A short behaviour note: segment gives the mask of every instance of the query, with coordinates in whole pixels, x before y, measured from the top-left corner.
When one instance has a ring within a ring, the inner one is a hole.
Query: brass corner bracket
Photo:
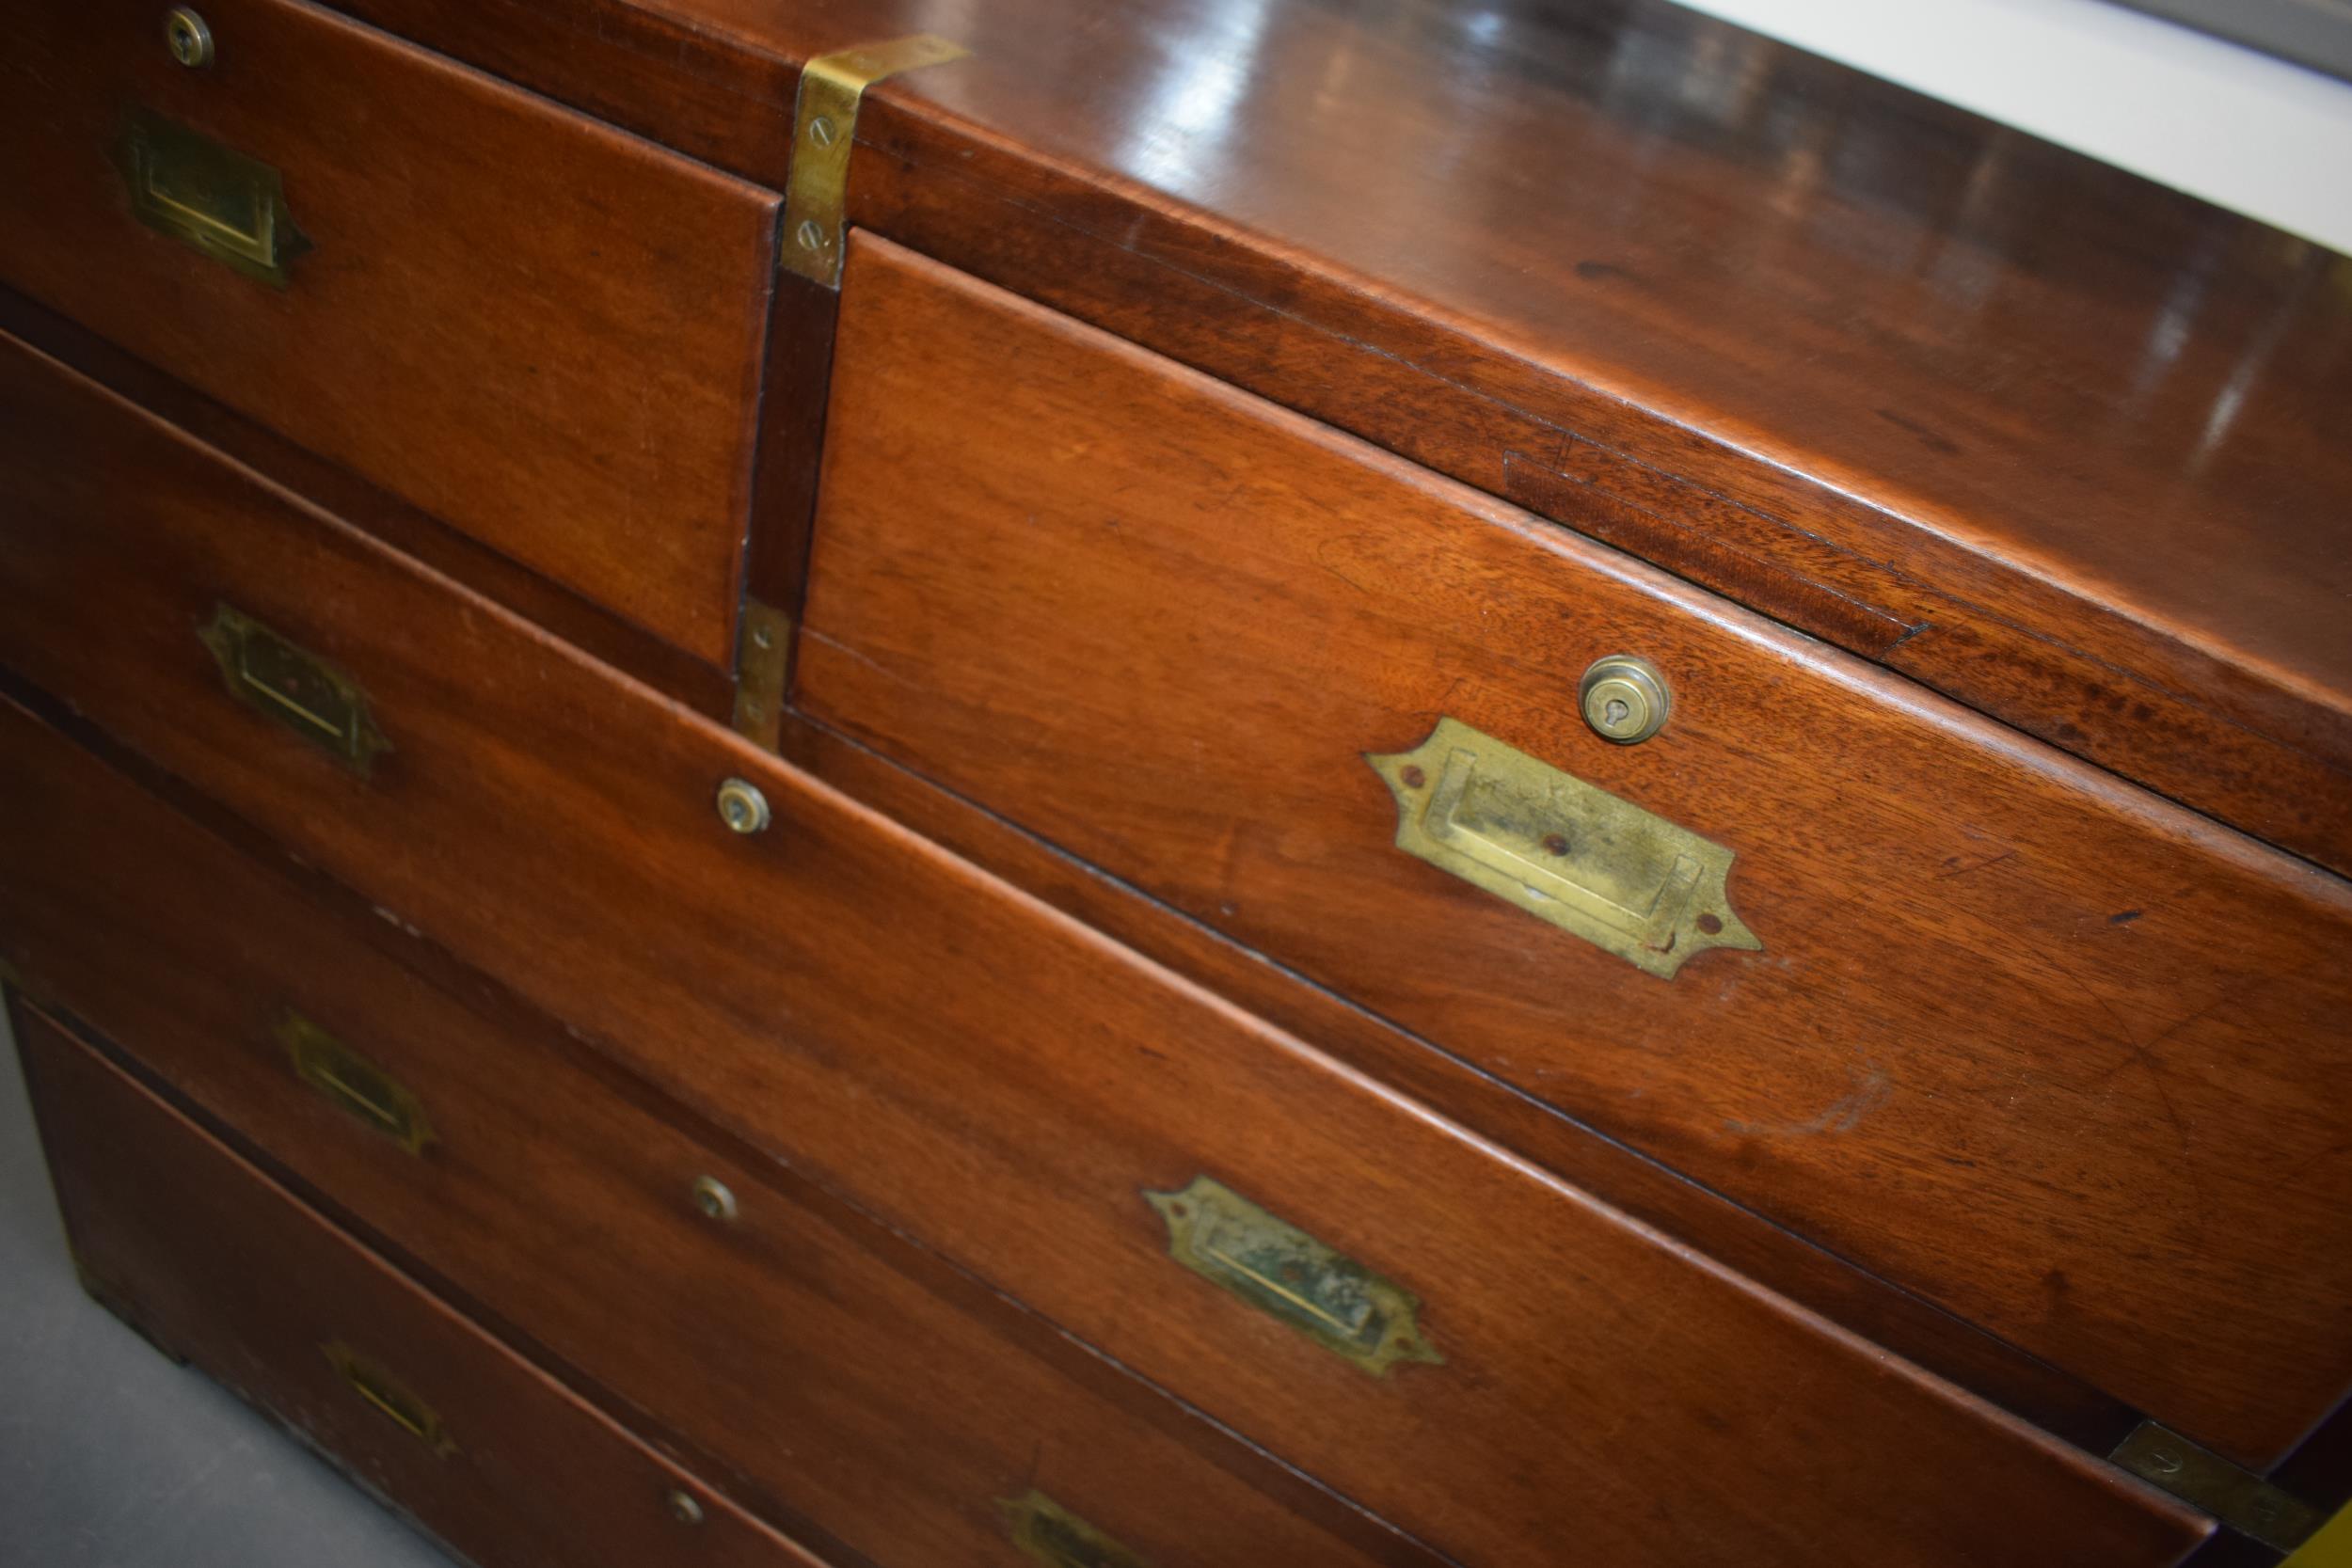
[[[872,83],[903,71],[953,61],[970,54],[964,47],[933,35],[920,34],[816,56],[803,65],[797,92],[794,136],[785,211],[780,266],[827,289],[838,289],[846,245],[846,192],[856,119],[864,92]]]
[[[2326,1514],[2268,1481],[2153,1421],[2143,1421],[2112,1450],[2110,1463],[2198,1509],[2277,1552],[2291,1553],[2310,1540],[2328,1519]]]

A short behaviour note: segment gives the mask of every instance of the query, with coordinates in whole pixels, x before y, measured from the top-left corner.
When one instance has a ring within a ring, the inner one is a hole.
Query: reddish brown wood
[[[824,1568],[824,1564],[532,1368],[275,1185],[32,1006],[9,1008],[76,1262],[94,1295],[170,1353],[186,1358],[269,1414],[458,1553],[486,1568],[548,1562],[632,1568],[650,1561],[691,1561],[732,1568]],[[324,1354],[333,1344],[358,1351],[440,1417],[451,1448],[440,1453],[366,1402]],[[682,1492],[701,1508],[700,1523],[686,1526],[672,1514],[670,1497]]]
[[[665,0],[593,8],[615,34],[679,29],[713,49],[700,63],[744,96],[777,95],[776,61],[912,30],[954,30],[974,57],[882,84],[868,97],[850,199],[860,223],[1489,490],[1652,554],[1660,563],[1894,668],[2036,736],[2341,870],[2352,870],[2352,641],[2340,633],[2352,461],[2329,425],[2352,344],[2352,296],[2332,282],[2340,258],[1755,34],[1648,0],[1456,8],[1222,7],[1157,0],[1113,9],[1049,0],[943,15],[912,0]],[[1611,528],[1608,502],[1546,479],[1564,452],[1664,478],[1689,504],[1637,537]],[[463,54],[485,32],[437,0],[366,0],[371,12]],[[616,68],[595,84],[646,126],[665,120],[661,92]],[[1849,598],[1918,628],[1892,645]]]
[[[2203,1533],[2202,1523],[2106,1468],[1863,1343],[988,878],[709,723],[691,718],[355,531],[251,486],[199,448],[70,378],[19,358],[5,374],[8,472],[31,470],[0,574],[17,613],[0,626],[0,660],[593,1038],[679,1101],[920,1238],[1117,1359],[1455,1558],[1549,1566],[1565,1539],[1613,1563],[2098,1561],[2171,1563]],[[1422,1299],[1424,1326],[1449,1360],[1376,1379],[1177,1267],[1144,1192],[1180,1186],[1208,1172]],[[393,747],[367,781],[227,696],[193,628],[223,599],[358,675]],[[756,783],[775,813],[762,835],[730,833],[711,801],[729,774]],[[103,592],[117,631],[101,641],[72,637],[88,592]],[[27,461],[94,441],[116,460],[103,467]]]
[[[0,742],[20,765],[0,790],[0,951],[30,988],[107,1035],[453,1293],[614,1390],[633,1420],[682,1433],[786,1525],[878,1563],[1014,1562],[994,1501],[1038,1488],[1170,1566],[1247,1561],[1257,1549],[1305,1566],[1432,1568],[1434,1556],[1135,1381],[1068,1347],[1025,1314],[971,1309],[976,1292],[878,1227],[826,1202],[770,1158],[713,1147],[706,1132],[663,1119],[645,1093],[539,1020],[493,1022],[378,948],[380,916],[326,907],[210,836],[20,711],[0,704]],[[290,1008],[331,1031],[420,1096],[437,1136],[421,1157],[380,1137],[296,1079],[273,1031]],[[693,1207],[692,1182],[706,1174],[725,1180],[742,1207],[732,1227],[714,1226]]]
[[[782,190],[788,179],[798,65],[808,50],[787,58],[720,35],[691,19],[596,0],[550,6],[539,0],[342,0],[333,8],[402,36],[443,46],[458,42],[463,59],[483,70],[760,184]]]
[[[2185,1430],[2259,1465],[2289,1447],[2352,1381],[2341,1307],[2352,1289],[2352,896],[2340,882],[2148,799],[1858,664],[1368,448],[870,239],[852,252],[798,692],[808,711],[1420,1036]],[[1393,848],[1395,805],[1362,756],[1412,749],[1448,714],[1733,848],[1730,896],[1765,951],[1705,953],[1663,982]],[[1585,730],[1576,683],[1595,657],[1624,651],[1655,660],[1677,693],[1674,721],[1648,744],[1617,748]]]
[[[12,291],[0,288],[0,329],[195,435],[264,478],[353,523],[698,711],[723,719],[732,709],[734,686],[730,672],[701,661],[608,610],[164,374]],[[803,509],[796,536],[804,540],[807,521]]]
[[[203,71],[182,69],[165,50],[156,8],[139,0],[45,1],[16,13],[0,81],[0,277],[184,380],[716,666],[727,666],[751,495],[754,425],[778,198],[362,27],[290,0],[220,0],[206,7],[218,58]],[[295,221],[313,244],[281,292],[137,224],[107,155],[133,103],[164,115],[279,168]]]
[[[1481,1072],[1241,945],[836,733],[794,712],[783,726],[783,754],[834,787],[878,808],[968,860],[1416,1099],[1800,1304],[2086,1449],[2106,1454],[2139,1423],[2142,1415],[2080,1380],[2031,1356],[1558,1112],[1488,1073]]]

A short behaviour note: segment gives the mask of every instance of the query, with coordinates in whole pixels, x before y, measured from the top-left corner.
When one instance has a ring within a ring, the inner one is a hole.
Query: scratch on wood
[[[1885,1073],[1873,1068],[1859,1075],[1856,1088],[1810,1118],[1794,1122],[1749,1122],[1727,1117],[1725,1129],[1740,1135],[1766,1137],[1799,1137],[1851,1131],[1888,1098],[1891,1091]]]

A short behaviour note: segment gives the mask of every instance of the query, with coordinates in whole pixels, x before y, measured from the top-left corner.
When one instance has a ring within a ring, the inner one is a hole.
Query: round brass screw
[[[1629,655],[1613,655],[1596,661],[1586,672],[1580,685],[1580,705],[1589,726],[1601,736],[1615,743],[1629,745],[1650,738],[1664,726],[1671,709],[1671,694],[1661,674],[1649,661]]]
[[[837,131],[833,121],[828,118],[820,116],[812,120],[809,127],[810,139],[819,148],[829,148],[834,144],[837,136]]]
[[[692,1190],[695,1205],[707,1217],[720,1221],[732,1221],[738,1214],[737,1199],[729,1187],[712,1177],[703,1175],[695,1180]]]
[[[165,18],[164,30],[167,45],[175,60],[183,67],[197,69],[208,65],[214,57],[214,40],[209,26],[198,12],[188,8],[175,8]]]
[[[667,1494],[666,1504],[671,1514],[678,1523],[689,1526],[699,1526],[704,1520],[704,1510],[696,1498],[682,1489],[673,1489]]]
[[[797,227],[796,237],[799,244],[803,249],[814,251],[824,248],[826,242],[825,229],[816,219],[805,219]]]
[[[764,795],[755,785],[739,778],[729,778],[722,784],[717,793],[717,806],[721,818],[729,829],[739,834],[749,835],[762,832],[771,824],[771,813]]]

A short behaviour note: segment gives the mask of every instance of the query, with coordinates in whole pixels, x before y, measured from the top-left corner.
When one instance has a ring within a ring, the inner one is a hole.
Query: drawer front
[[[1437,1559],[1016,1312],[993,1329],[968,1310],[975,1291],[940,1265],[774,1168],[718,1154],[552,1039],[545,1021],[486,1017],[385,952],[364,911],[332,911],[2,701],[0,745],[22,769],[0,793],[0,949],[40,995],[87,1022],[408,1257],[749,1480],[798,1531],[881,1565],[1023,1564],[1020,1503],[1039,1497],[1164,1568],[1249,1562],[1258,1552],[1300,1568],[1436,1568]]]
[[[757,382],[771,281],[777,198],[313,7],[286,0],[204,0],[213,57],[193,70],[176,60],[166,35],[167,7],[139,0],[38,0],[10,9],[9,47],[0,64],[0,280],[73,317],[181,379],[373,481],[710,663],[727,663],[749,497]]]
[[[270,1413],[297,1435],[481,1568],[636,1568],[650,1562],[719,1568],[823,1568],[818,1560],[761,1524],[509,1351],[255,1170],[34,1007],[15,1006],[11,1016],[75,1259],[94,1293],[158,1343]]]
[[[113,451],[153,483],[143,503],[24,519],[0,553],[0,660],[626,1060],[691,1109],[879,1213],[1116,1358],[1453,1557],[1482,1564],[1549,1564],[1565,1538],[1615,1563],[2169,1561],[2196,1532],[2191,1520],[2105,1468],[1947,1389],[987,878],[717,727],[681,713],[336,523],[253,489],[170,432],[124,411]],[[228,692],[204,640],[229,606],[358,691],[382,741],[369,772]],[[736,832],[714,806],[731,775],[764,794],[765,829]],[[44,376],[30,411],[75,404],[71,380]],[[108,605],[108,637],[76,636],[94,596]]]
[[[2253,1465],[2290,1446],[2352,1383],[2352,902],[2344,887],[1596,546],[922,260],[861,238],[847,281],[796,700],[814,716],[1456,1054]],[[1622,653],[1661,671],[1672,703],[1663,731],[1634,745],[1603,739],[1580,712],[1587,667]]]

